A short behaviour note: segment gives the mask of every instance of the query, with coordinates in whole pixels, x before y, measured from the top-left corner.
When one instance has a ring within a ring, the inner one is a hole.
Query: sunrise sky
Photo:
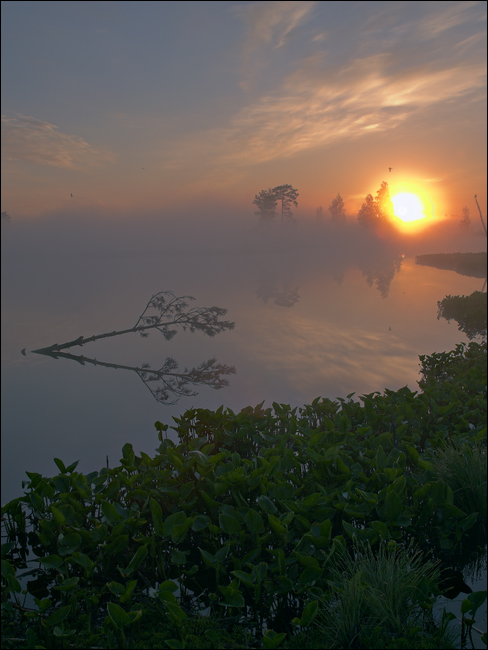
[[[459,215],[466,204],[476,218],[475,192],[486,216],[486,3],[477,1],[447,2],[299,2],[128,2],[2,2],[2,207],[14,220],[88,210],[112,216],[210,208],[253,212],[253,196],[261,190],[290,182],[300,192],[298,214],[309,219],[320,204],[326,209],[338,191],[344,199],[348,216],[356,214],[367,192],[375,193],[383,179],[389,182],[392,193],[419,189],[431,198],[436,216]]]

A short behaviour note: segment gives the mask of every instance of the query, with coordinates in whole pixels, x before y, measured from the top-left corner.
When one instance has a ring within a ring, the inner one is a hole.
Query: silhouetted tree
[[[298,206],[297,199],[298,195],[298,191],[289,184],[278,186],[272,189],[277,200],[281,202],[281,225],[283,226],[285,219],[291,222],[293,221],[292,217],[293,213],[291,211],[290,207],[292,204],[296,207]]]
[[[323,208],[324,207],[320,206],[316,209],[316,219],[318,223],[322,223],[324,219],[323,212]]]
[[[461,228],[467,230],[471,227],[470,209],[466,206],[465,205],[462,209],[462,217],[459,224]]]
[[[380,219],[388,219],[394,216],[394,207],[390,196],[388,184],[386,181],[383,181],[376,195],[375,202],[377,209],[378,215]]]
[[[276,216],[277,199],[273,189],[266,190],[262,190],[259,194],[255,195],[254,203],[258,209],[255,214],[260,217],[260,222],[265,223],[273,222]]]
[[[383,181],[374,199],[370,193],[366,196],[364,201],[358,214],[358,220],[365,225],[374,226],[394,216],[394,207],[391,199],[387,182]]]
[[[345,209],[344,202],[339,192],[336,197],[332,201],[328,209],[333,221],[341,221],[345,219]]]
[[[377,209],[372,195],[368,194],[365,199],[358,213],[358,220],[361,224],[371,226],[369,225],[374,225],[378,218]]]

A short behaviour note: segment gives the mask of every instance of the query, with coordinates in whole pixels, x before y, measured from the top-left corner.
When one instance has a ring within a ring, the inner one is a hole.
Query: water
[[[130,441],[137,452],[152,453],[157,445],[155,420],[167,423],[190,407],[216,408],[223,404],[236,412],[247,405],[285,403],[299,406],[321,396],[333,399],[355,392],[357,396],[382,389],[417,388],[419,355],[451,349],[466,338],[455,324],[437,320],[437,301],[449,294],[467,294],[482,288],[483,280],[414,264],[414,252],[403,243],[386,244],[358,230],[355,224],[341,232],[302,228],[284,239],[243,228],[227,228],[213,224],[213,229],[157,226],[152,222],[136,229],[123,224],[75,221],[66,222],[7,224],[2,237],[2,503],[20,494],[25,471],[56,474],[55,455],[67,463],[80,459],[79,470],[87,472],[103,467],[107,454],[112,466],[120,459],[122,445]],[[146,340],[132,333],[91,343],[66,351],[114,364],[139,367],[145,362],[158,369],[170,355],[184,370],[212,358],[237,370],[229,378],[229,386],[217,391],[205,386],[196,388],[197,396],[181,398],[175,406],[160,405],[134,371],[92,366],[33,354],[32,350],[90,335],[133,327],[153,293],[165,290],[198,298],[191,306],[228,308],[227,319],[235,322],[235,329],[210,338],[198,333],[181,332],[170,342],[154,330]],[[465,242],[467,250],[477,250],[483,240]]]

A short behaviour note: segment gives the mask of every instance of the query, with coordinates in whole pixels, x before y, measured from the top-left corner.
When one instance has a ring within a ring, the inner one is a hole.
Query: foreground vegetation
[[[440,570],[446,567],[460,568],[482,555],[486,538],[486,344],[471,343],[447,352],[421,357],[421,393],[406,388],[333,401],[321,397],[300,409],[273,403],[273,408],[249,407],[237,414],[229,410],[191,409],[175,420],[176,443],[168,437],[168,426],[156,421],[159,445],[153,458],[125,444],[120,466],[84,475],[55,458],[60,473],[51,479],[29,472],[24,495],[2,507],[3,542],[2,547],[2,647],[21,648],[94,647],[121,648],[277,648],[446,648],[464,645],[486,592],[471,593],[463,605],[463,640],[454,640],[447,626],[450,615],[434,621],[431,607],[443,587]]]

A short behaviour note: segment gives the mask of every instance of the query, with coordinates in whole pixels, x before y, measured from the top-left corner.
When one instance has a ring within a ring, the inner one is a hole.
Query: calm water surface
[[[172,417],[191,407],[216,408],[222,404],[235,411],[264,401],[265,408],[275,402],[300,406],[319,396],[333,398],[403,387],[417,388],[419,355],[448,350],[465,338],[453,323],[437,320],[437,301],[449,294],[467,294],[482,288],[483,280],[415,265],[414,254],[352,233],[300,232],[282,240],[250,232],[213,238],[212,234],[175,231],[170,238],[163,233],[121,233],[114,224],[98,232],[93,224],[66,227],[59,236],[57,225],[29,227],[11,223],[3,234],[2,289],[2,503],[19,495],[26,470],[50,476],[57,472],[54,455],[68,463],[80,459],[79,470],[86,472],[103,467],[108,454],[112,467],[120,459],[122,445],[130,441],[136,450],[151,454],[158,445],[154,422],[173,423]],[[84,336],[133,327],[151,295],[164,290],[197,297],[194,306],[219,306],[229,309],[226,318],[235,322],[235,329],[210,338],[198,333],[181,332],[169,343],[156,331],[144,340],[137,333],[95,342],[68,351],[109,363],[139,367],[145,362],[158,369],[169,355],[183,368],[196,366],[210,358],[237,368],[227,387],[217,392],[206,386],[197,388],[198,393],[171,406],[159,404],[135,372],[94,366],[32,354],[32,350]]]

